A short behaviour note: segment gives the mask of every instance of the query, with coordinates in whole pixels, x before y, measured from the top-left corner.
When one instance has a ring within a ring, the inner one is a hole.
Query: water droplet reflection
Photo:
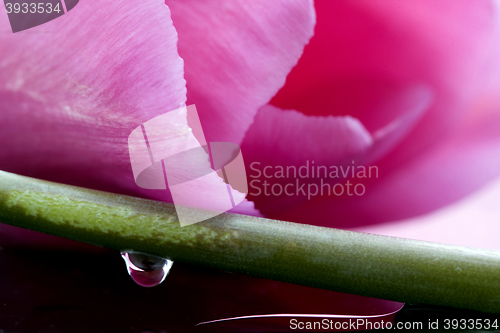
[[[139,285],[145,287],[153,287],[162,283],[169,272],[173,264],[173,261],[167,259],[141,253],[135,252],[125,252],[120,253],[126,264],[127,270],[132,279]]]

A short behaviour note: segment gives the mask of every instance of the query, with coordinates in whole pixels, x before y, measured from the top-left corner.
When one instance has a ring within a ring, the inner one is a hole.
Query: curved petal
[[[185,103],[185,81],[183,77],[183,63],[177,52],[177,34],[173,26],[168,9],[161,0],[135,1],[126,2],[106,1],[97,5],[91,1],[82,1],[74,10],[44,25],[16,34],[0,33],[0,139],[2,146],[0,153],[0,169],[39,178],[110,191],[133,193],[137,190],[131,170],[127,144],[127,139],[132,130],[150,118],[177,108]],[[1,14],[2,27],[6,25],[7,15]]]
[[[311,173],[315,167],[328,165],[347,166],[363,157],[372,146],[373,141],[371,136],[359,121],[351,117],[337,117],[307,116],[293,110],[282,110],[270,105],[266,105],[260,109],[242,144],[242,151],[245,155],[245,160],[249,173],[249,200],[253,200],[260,211],[267,215],[289,209],[293,205],[310,199],[309,188],[313,191],[322,192],[321,188],[324,180]],[[327,180],[328,183],[340,181],[344,178],[340,174],[340,178]]]
[[[369,153],[363,159],[364,164],[369,164],[377,161],[391,152],[407,137],[425,115],[434,98],[433,93],[429,87],[418,85],[416,86],[404,87],[387,96],[385,101],[387,109],[391,109],[399,113],[392,121],[376,130],[373,134],[374,144]],[[376,118],[376,111],[373,116]],[[385,110],[380,110],[383,114]]]
[[[427,213],[464,197],[496,177],[500,168],[500,135],[498,131],[500,124],[500,103],[496,97],[494,101],[490,101],[476,107],[468,115],[466,120],[449,139],[439,143],[416,159],[396,170],[392,170],[384,164],[378,165],[379,176],[368,179],[357,179],[367,188],[363,196],[344,196],[333,199],[323,197],[278,216],[279,218],[303,222],[314,220],[315,224],[343,228],[353,228],[369,224],[399,220]]]
[[[185,73],[188,91],[188,104],[196,104],[200,113],[200,117],[208,142],[232,142],[240,144],[258,109],[269,101],[272,97],[284,84],[286,76],[301,56],[304,46],[312,35],[315,21],[315,15],[312,0],[278,0],[274,1],[258,0],[253,1],[237,0],[225,0],[209,1],[187,0],[183,1],[167,0],[167,4],[171,10],[174,23],[179,35],[179,53],[185,62]]]
[[[249,199],[254,201],[263,213],[272,216],[278,212],[288,209],[293,205],[320,195],[331,195],[331,187],[353,176],[350,172],[341,172],[349,167],[371,164],[396,146],[408,133],[422,117],[432,99],[432,93],[429,88],[421,86],[410,86],[395,91],[380,99],[381,105],[401,111],[401,116],[377,131],[372,136],[358,120],[349,116],[308,116],[293,110],[284,111],[271,105],[262,107],[245,137],[242,148],[245,154],[246,166],[251,169],[249,181],[251,189]],[[300,174],[295,174],[302,168],[312,171],[305,180]],[[341,168],[337,176],[330,177],[333,168]],[[281,176],[279,167],[285,171],[285,176]],[[289,191],[285,194],[285,188],[288,184]],[[264,174],[266,167],[269,172]]]
[[[494,33],[495,14],[490,1],[464,1],[442,0],[426,2],[381,0],[341,1],[319,0],[315,2],[318,19],[315,33],[298,64],[291,72],[284,87],[270,103],[285,109],[294,109],[310,115],[350,115],[360,120],[372,134],[398,118],[401,110],[380,107],[388,95],[406,86],[422,84],[429,87],[434,93],[434,102],[413,131],[390,157],[394,166],[414,157],[454,129],[468,106],[481,88],[487,68],[498,67],[498,60],[493,60],[491,44],[495,45],[498,51],[498,38]]]

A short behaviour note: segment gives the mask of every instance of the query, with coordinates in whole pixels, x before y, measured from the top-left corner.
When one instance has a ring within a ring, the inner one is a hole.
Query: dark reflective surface
[[[286,329],[287,321],[273,320],[234,321],[228,323],[194,326],[200,322],[236,316],[277,313],[298,313],[379,314],[389,312],[399,308],[400,304],[299,286],[176,263],[162,285],[152,288],[144,288],[135,284],[126,272],[125,265],[118,252],[98,249],[91,253],[10,249],[0,249],[0,327],[4,333],[17,332],[162,332],[233,331],[269,331]]]

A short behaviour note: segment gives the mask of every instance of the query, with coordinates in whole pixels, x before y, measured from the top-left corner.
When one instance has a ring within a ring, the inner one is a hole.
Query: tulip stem
[[[121,251],[132,250],[168,258],[174,261],[203,265],[239,273],[314,287],[402,302],[431,304],[489,312],[500,313],[500,252],[360,233],[226,213],[200,223],[181,228],[172,204],[113,194],[43,181],[0,171],[0,222]]]

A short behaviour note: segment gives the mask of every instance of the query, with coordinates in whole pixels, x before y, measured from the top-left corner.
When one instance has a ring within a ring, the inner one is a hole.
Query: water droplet
[[[153,287],[162,283],[169,272],[173,264],[173,261],[167,259],[141,253],[135,252],[125,252],[120,253],[126,264],[128,273],[134,281],[141,286],[146,287]]]

